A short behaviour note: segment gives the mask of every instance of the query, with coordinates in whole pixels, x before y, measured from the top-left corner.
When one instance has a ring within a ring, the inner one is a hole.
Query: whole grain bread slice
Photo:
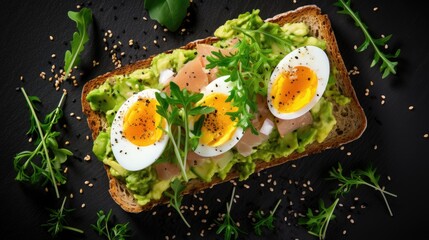
[[[326,41],[326,51],[330,60],[330,64],[337,69],[336,76],[337,81],[336,84],[341,93],[351,99],[350,103],[344,106],[334,104],[334,114],[338,123],[322,143],[315,142],[307,146],[305,151],[301,153],[295,152],[285,158],[273,159],[270,161],[257,161],[256,168],[256,172],[296,159],[328,149],[338,147],[359,138],[366,128],[366,117],[363,110],[358,101],[346,68],[340,53],[334,33],[329,19],[327,15],[321,13],[321,9],[315,5],[306,5],[289,12],[281,13],[265,21],[273,22],[282,25],[286,23],[303,22],[309,26],[312,35]],[[115,75],[127,74],[139,69],[149,67],[154,56],[114,70],[97,77],[87,82],[83,87],[81,99],[82,109],[87,118],[87,122],[92,134],[93,140],[98,136],[99,132],[107,128],[106,119],[102,114],[96,111],[92,111],[89,104],[86,100],[88,93],[92,90],[98,87],[111,77]],[[135,200],[132,193],[127,189],[124,183],[111,175],[109,169],[109,165],[104,165],[109,181],[109,191],[114,201],[126,211],[136,213],[148,210],[159,204],[168,202],[165,198],[158,200],[154,200],[143,206],[139,205]],[[183,194],[188,194],[200,191],[220,183],[225,182],[238,177],[238,171],[232,170],[225,179],[215,178],[209,183],[194,179],[189,182]],[[214,37],[208,37],[208,38],[197,40],[181,47],[184,49],[194,49],[198,43],[212,44],[218,40]]]

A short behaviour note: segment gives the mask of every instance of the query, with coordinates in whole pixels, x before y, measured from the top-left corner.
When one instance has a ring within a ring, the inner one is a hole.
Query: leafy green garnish
[[[198,144],[199,138],[201,136],[195,134],[201,133],[197,126],[201,128],[202,124],[197,122],[198,123],[192,132],[190,129],[189,122],[190,117],[207,114],[215,110],[214,108],[205,106],[195,106],[196,103],[202,99],[204,95],[201,93],[193,93],[189,92],[185,89],[180,90],[179,86],[175,82],[170,82],[170,93],[169,97],[165,92],[159,92],[155,93],[159,105],[157,105],[157,113],[166,119],[167,123],[166,130],[163,129],[169,137],[169,141],[172,143],[177,162],[179,165],[185,182],[188,182],[188,177],[186,171],[187,156],[189,147],[195,149]],[[184,129],[184,138],[183,147],[181,142],[182,136],[181,129]]]
[[[176,31],[180,26],[183,20],[186,16],[188,7],[190,6],[190,0],[144,0],[144,6],[147,10],[149,14],[150,18],[151,18],[157,21],[162,25],[166,26],[170,31]]]
[[[170,205],[175,208],[175,209],[179,214],[183,221],[189,228],[191,227],[183,215],[180,209],[183,197],[181,194],[184,189],[185,189],[185,185],[179,180],[177,178],[172,182],[171,183],[171,188],[173,191],[173,193],[168,192],[164,192],[165,195],[170,198]]]
[[[40,102],[39,98],[32,96],[28,96],[24,88],[20,88],[25,98],[30,111],[30,121],[31,125],[28,134],[36,134],[38,138],[34,141],[36,148],[32,151],[23,151],[17,154],[14,158],[14,168],[17,172],[16,181],[29,182],[32,184],[40,184],[44,187],[49,181],[54,188],[57,198],[59,198],[58,184],[63,184],[67,181],[61,169],[61,164],[67,160],[67,157],[73,155],[72,152],[64,148],[59,148],[56,138],[60,135],[60,132],[52,131],[52,128],[62,116],[62,112],[61,108],[65,99],[66,93],[64,92],[58,105],[53,111],[46,116],[43,123],[39,121],[34,104],[36,102]]]
[[[68,224],[65,218],[67,213],[71,212],[75,209],[67,209],[65,208],[65,204],[67,197],[64,197],[64,199],[61,206],[59,210],[48,209],[50,212],[49,216],[50,218],[46,224],[42,224],[43,227],[47,227],[48,228],[48,232],[54,237],[59,233],[63,231],[64,229],[67,230],[73,231],[79,233],[84,233],[84,231],[80,229],[66,225]]]
[[[381,51],[379,47],[384,47],[393,35],[386,36],[376,39],[373,38],[368,31],[368,26],[363,23],[359,16],[358,12],[354,12],[351,8],[351,0],[343,1],[345,0],[339,0],[334,4],[342,9],[338,12],[342,14],[349,15],[355,21],[355,25],[361,29],[365,36],[365,40],[355,51],[361,52],[367,49],[367,47],[371,44],[375,50],[373,62],[372,60],[370,67],[372,67],[376,65],[381,58],[382,62],[379,71],[383,73],[382,78],[384,78],[391,74],[396,74],[396,67],[398,62],[389,60],[399,57],[400,52],[400,48],[393,54],[386,54]]]
[[[286,48],[291,48],[290,42],[274,35],[269,32],[264,28],[254,29],[253,30],[233,27],[234,30],[243,34],[243,39],[238,42],[235,47],[238,51],[234,54],[228,55],[224,55],[220,52],[212,52],[212,56],[207,57],[209,63],[206,67],[210,69],[217,67],[219,68],[219,75],[223,76],[228,75],[228,80],[234,85],[227,100],[238,109],[236,112],[227,112],[233,121],[238,120],[238,125],[244,129],[250,128],[254,134],[258,133],[252,123],[252,119],[254,118],[254,114],[257,109],[256,98],[257,94],[261,94],[262,96],[266,96],[268,83],[271,75],[271,70],[278,62],[277,55],[273,54],[271,48],[264,47],[261,39],[270,39],[270,41]]]
[[[343,168],[339,162],[337,169],[333,168],[329,173],[330,177],[329,179],[333,180],[337,180],[341,183],[339,188],[334,191],[335,196],[341,195],[350,191],[353,187],[357,187],[361,185],[365,185],[370,187],[380,192],[385,202],[388,209],[390,215],[393,216],[391,209],[387,200],[386,195],[391,195],[389,196],[397,197],[397,195],[384,190],[384,188],[379,185],[380,176],[376,174],[376,169],[370,166],[365,170],[359,170],[361,169],[355,170],[350,172],[350,176],[348,177],[343,175]]]
[[[256,221],[256,222],[253,226],[255,232],[259,237],[260,235],[261,237],[263,228],[265,227],[272,231],[274,228],[274,224],[273,224],[275,219],[274,214],[276,211],[281,202],[281,199],[279,199],[279,200],[274,208],[270,213],[268,216],[264,217],[261,211],[260,210],[255,213]]]
[[[87,8],[83,8],[78,12],[69,11],[68,15],[70,19],[76,22],[77,32],[74,32],[72,41],[70,42],[71,50],[67,50],[65,54],[65,62],[64,69],[65,75],[63,80],[65,81],[69,76],[71,70],[80,63],[80,54],[84,51],[84,46],[89,39],[88,27],[92,22],[92,13],[91,9]]]
[[[230,240],[233,235],[234,235],[234,239],[238,239],[238,236],[239,232],[244,233],[237,225],[233,219],[232,218],[230,214],[231,209],[235,194],[235,187],[234,187],[231,195],[231,199],[229,203],[226,203],[226,206],[227,210],[223,218],[223,223],[217,222],[216,220],[216,222],[219,226],[218,230],[215,232],[218,234],[222,234],[220,233],[224,232],[224,239],[226,240]]]
[[[307,212],[306,217],[298,219],[298,223],[301,225],[305,225],[309,233],[312,235],[319,237],[319,239],[325,239],[327,230],[328,228],[329,222],[335,218],[334,211],[339,200],[338,197],[332,205],[327,208],[322,200],[319,201],[319,209],[317,214],[310,209],[309,208]]]
[[[112,212],[111,208],[106,216],[102,210],[100,210],[97,214],[98,218],[96,224],[97,225],[91,224],[91,227],[100,235],[98,236],[102,236],[104,235],[109,240],[124,240],[129,237],[130,237],[129,233],[130,231],[129,227],[129,223],[115,224],[112,228],[111,225],[110,219]]]

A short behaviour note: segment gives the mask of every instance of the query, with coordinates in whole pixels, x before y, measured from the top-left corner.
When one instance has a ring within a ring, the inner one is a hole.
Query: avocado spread
[[[189,177],[209,182],[216,176],[224,179],[232,169],[236,169],[240,174],[240,180],[248,178],[255,170],[257,160],[268,161],[272,159],[287,156],[295,151],[303,152],[308,145],[316,141],[320,143],[326,138],[337,122],[333,114],[333,102],[342,105],[349,103],[350,99],[342,95],[335,86],[335,69],[331,69],[328,85],[321,100],[310,111],[313,118],[313,124],[298,129],[281,137],[276,130],[272,131],[268,140],[257,147],[250,156],[244,157],[233,149],[214,161],[207,157],[202,164],[189,168]],[[117,111],[124,101],[134,94],[147,88],[161,89],[158,79],[162,71],[168,69],[177,72],[186,63],[196,57],[196,50],[177,49],[170,53],[162,53],[155,57],[148,68],[137,70],[130,74],[111,77],[103,84],[89,93],[86,99],[90,104],[91,109],[100,112],[105,115],[107,122],[110,126],[112,122]],[[93,149],[95,156],[105,164],[110,166],[110,173],[125,182],[126,186],[134,195],[140,205],[144,205],[153,199],[160,199],[162,195],[170,186],[170,180],[159,180],[153,165],[138,171],[129,171],[120,166],[116,161],[111,150],[110,141],[110,127],[105,130],[101,131],[94,142]],[[313,45],[325,49],[325,42],[309,35],[309,27],[303,23],[288,23],[283,26],[263,21],[259,15],[259,9],[239,15],[237,19],[230,20],[216,30],[215,34],[220,40],[213,45],[220,47],[225,47],[231,39],[242,37],[242,32],[236,31],[236,27],[247,30],[264,29],[274,36],[281,38],[291,43],[292,49],[302,46]],[[277,42],[267,39],[260,39],[264,48],[271,50],[272,64],[272,70],[288,52],[284,52]],[[253,34],[250,30],[247,34]]]

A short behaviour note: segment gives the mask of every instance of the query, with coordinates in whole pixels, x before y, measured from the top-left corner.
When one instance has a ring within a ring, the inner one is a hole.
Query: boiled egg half
[[[168,141],[168,137],[163,131],[166,127],[166,120],[156,112],[158,101],[156,100],[155,93],[160,91],[155,89],[146,89],[132,96],[123,103],[116,114],[111,126],[111,143],[112,151],[118,163],[126,169],[132,171],[140,170],[152,164],[162,153],[166,146]]]
[[[270,79],[267,96],[268,106],[273,115],[281,119],[293,119],[299,117],[307,112],[318,102],[326,88],[328,82],[330,67],[329,60],[326,54],[321,48],[313,46],[305,46],[296,49],[285,56],[279,63],[273,72]]]
[[[242,128],[237,126],[238,119],[232,120],[228,112],[237,112],[237,107],[232,105],[232,102],[226,101],[233,87],[231,82],[225,82],[230,76],[223,76],[216,79],[206,86],[202,92],[204,96],[197,105],[204,106],[213,107],[215,110],[205,116],[204,122],[201,131],[201,136],[199,140],[199,143],[195,151],[199,155],[205,157],[211,157],[219,155],[229,150],[237,144],[237,143],[242,137],[244,133]]]

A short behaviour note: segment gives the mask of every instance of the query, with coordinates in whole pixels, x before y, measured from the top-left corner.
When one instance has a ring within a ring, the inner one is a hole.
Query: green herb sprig
[[[190,148],[194,149],[198,145],[200,130],[202,125],[202,121],[198,120],[193,131],[191,131],[189,125],[190,117],[203,115],[214,111],[214,108],[205,106],[195,106],[196,103],[202,99],[204,95],[201,93],[193,93],[189,92],[185,89],[180,90],[179,86],[175,82],[170,82],[170,96],[163,92],[156,93],[156,98],[159,104],[157,107],[157,113],[166,119],[167,123],[166,130],[163,129],[169,137],[169,141],[172,143],[177,162],[179,164],[184,181],[188,183],[188,177],[186,171],[186,166],[188,150]],[[184,129],[184,138],[183,147],[181,144],[181,140],[182,136],[181,129]]]
[[[324,201],[320,200],[319,203],[319,209],[317,214],[310,209],[308,209],[307,213],[305,218],[299,218],[298,223],[301,225],[305,225],[311,235],[317,236],[320,239],[325,239],[329,223],[331,220],[335,219],[334,211],[338,203],[339,199],[338,197],[331,206],[325,207]]]
[[[93,22],[91,9],[87,8],[82,8],[79,12],[69,11],[68,15],[70,19],[76,22],[77,32],[74,32],[72,41],[70,42],[71,50],[67,50],[65,54],[65,60],[64,70],[65,74],[63,80],[65,81],[69,76],[71,70],[80,63],[80,55],[84,49],[84,45],[88,42],[89,38],[89,34],[88,29],[89,25]]]
[[[256,222],[253,226],[256,235],[261,236],[262,234],[263,228],[267,228],[272,231],[274,228],[274,222],[275,218],[274,215],[277,209],[281,202],[281,199],[279,199],[279,200],[272,211],[270,211],[269,215],[265,217],[263,215],[261,211],[260,210],[255,213],[256,221]]]
[[[147,10],[151,19],[158,21],[162,25],[166,26],[170,31],[176,31],[180,26],[186,16],[188,7],[190,6],[190,0],[144,0],[144,6]]]
[[[60,132],[52,131],[53,126],[58,123],[59,120],[62,116],[62,110],[61,108],[65,99],[66,93],[64,92],[57,107],[50,113],[46,116],[43,123],[38,119],[36,112],[35,103],[40,101],[39,97],[32,96],[28,96],[24,88],[20,88],[25,98],[30,111],[30,121],[31,125],[28,134],[36,134],[38,138],[34,141],[36,148],[32,151],[23,151],[15,155],[13,164],[17,175],[15,179],[22,182],[29,182],[32,184],[40,184],[43,186],[50,182],[55,191],[57,198],[59,198],[58,184],[63,184],[67,181],[61,169],[61,164],[67,160],[67,157],[73,155],[72,152],[64,148],[59,148],[56,138],[60,135]]]
[[[363,23],[358,13],[353,11],[351,7],[351,0],[343,1],[345,0],[339,0],[334,4],[342,9],[338,12],[342,14],[349,15],[355,21],[355,25],[361,29],[365,36],[365,40],[355,51],[362,52],[367,49],[371,44],[375,51],[373,60],[371,63],[370,67],[374,66],[381,60],[380,72],[382,72],[382,79],[392,74],[396,74],[396,67],[398,64],[398,62],[390,60],[397,58],[400,53],[400,48],[393,54],[387,54],[383,53],[379,47],[384,47],[393,35],[386,36],[376,39],[373,38],[368,31],[368,26]]]
[[[61,206],[59,210],[48,209],[50,212],[49,216],[50,218],[46,224],[42,224],[42,227],[46,227],[48,228],[48,232],[54,237],[64,230],[67,230],[79,233],[84,233],[84,231],[80,229],[74,227],[68,226],[68,224],[66,220],[66,217],[68,213],[73,211],[75,209],[69,209],[65,208],[65,204],[67,199],[65,196]]]
[[[252,124],[252,120],[257,109],[256,100],[257,93],[266,97],[268,83],[270,79],[272,66],[274,66],[278,63],[279,59],[275,58],[270,47],[266,49],[260,39],[269,39],[274,42],[290,51],[291,47],[290,43],[286,40],[273,35],[263,28],[257,29],[245,29],[237,27],[232,27],[235,31],[242,33],[244,37],[236,44],[235,48],[237,49],[236,53],[228,55],[224,55],[220,52],[212,52],[212,56],[207,57],[209,63],[206,67],[210,69],[217,67],[219,68],[219,75],[224,76],[228,75],[230,77],[225,80],[230,82],[234,85],[226,101],[231,102],[232,105],[237,107],[237,112],[227,112],[233,121],[238,120],[238,125],[244,129],[250,128],[255,135],[259,133]]]
[[[235,194],[235,187],[234,187],[232,192],[230,202],[228,203],[227,201],[226,206],[227,210],[223,218],[223,223],[217,222],[216,220],[216,222],[219,226],[218,230],[215,232],[218,234],[222,234],[220,233],[224,232],[224,239],[226,240],[230,240],[234,235],[234,239],[238,239],[239,232],[240,233],[244,233],[237,225],[233,219],[232,218],[230,213]]]
[[[178,213],[183,221],[187,226],[189,228],[191,227],[189,223],[188,223],[186,219],[183,215],[180,209],[183,197],[181,193],[182,193],[185,188],[185,186],[181,181],[176,178],[172,183],[171,181],[171,188],[173,191],[173,193],[167,192],[169,191],[164,192],[165,195],[170,198],[170,204]]]
[[[364,185],[372,188],[380,192],[384,200],[390,215],[393,216],[389,203],[388,203],[386,195],[392,196],[393,197],[397,197],[397,195],[384,190],[384,187],[381,187],[379,183],[380,176],[376,174],[376,169],[370,166],[365,170],[359,170],[361,169],[351,171],[349,176],[344,176],[343,169],[340,163],[339,163],[337,168],[333,167],[331,171],[329,171],[330,178],[328,179],[334,180],[338,180],[340,183],[340,187],[332,192],[337,196],[347,193],[354,187],[356,188],[361,185]]]
[[[104,212],[105,211],[101,210],[100,211],[96,213],[98,218],[96,224],[91,224],[91,226],[99,235],[100,236],[104,236],[109,240],[124,240],[129,237],[130,237],[130,234],[129,223],[116,224],[112,227],[111,228],[112,224],[110,220],[110,219],[112,212],[111,208],[106,216]]]

